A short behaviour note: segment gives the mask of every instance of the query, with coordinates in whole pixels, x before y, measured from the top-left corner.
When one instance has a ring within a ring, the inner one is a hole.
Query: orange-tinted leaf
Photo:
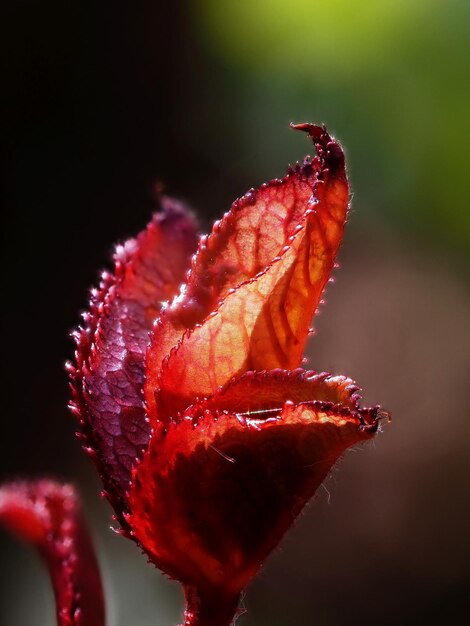
[[[102,588],[98,565],[87,529],[81,517],[78,498],[72,486],[68,485],[60,485],[51,481],[43,481],[11,483],[0,488],[0,522],[14,534],[37,548],[48,567],[55,594],[58,626],[104,626],[105,622]]]
[[[178,291],[189,265],[190,258],[196,246],[196,228],[193,217],[178,203],[163,196],[161,213],[156,213],[145,231],[116,249],[114,274],[103,273],[99,290],[93,291],[89,311],[85,316],[85,328],[74,333],[77,344],[76,366],[69,365],[74,396],[72,409],[79,417],[87,449],[96,460],[108,495],[118,515],[126,508],[126,494],[131,476],[131,468],[147,444],[150,431],[143,404],[144,358],[148,342],[148,332],[164,301],[172,298]]]
[[[297,367],[300,363],[310,324],[333,266],[343,232],[349,198],[343,154],[339,145],[323,130],[311,125],[301,125],[314,139],[318,155],[312,162],[307,159],[288,174],[284,180],[272,182],[234,204],[231,210],[214,229],[211,236],[201,244],[185,290],[163,313],[153,332],[152,342],[147,355],[146,398],[151,421],[162,420],[166,423],[198,397],[207,397],[233,377],[246,371],[278,368],[289,369]]]
[[[203,591],[217,589],[228,597],[239,592],[252,577],[327,475],[332,466],[348,447],[370,438],[376,429],[377,409],[358,410],[325,402],[310,401],[295,405],[288,402],[262,420],[256,412],[251,415],[206,410],[195,424],[193,417],[200,407],[196,407],[179,423],[171,423],[166,434],[162,427],[157,430],[141,463],[135,468],[130,500],[132,513],[129,520],[132,531],[156,564],[172,576]],[[342,396],[344,391],[340,383],[332,394]],[[305,380],[296,384],[305,388]],[[335,384],[324,393],[330,394]],[[318,380],[313,386],[322,386]],[[231,393],[226,389],[225,398]]]

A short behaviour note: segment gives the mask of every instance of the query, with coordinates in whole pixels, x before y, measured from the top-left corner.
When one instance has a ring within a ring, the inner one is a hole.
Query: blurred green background
[[[345,0],[285,2],[281,0],[241,0],[235,3],[206,0],[194,5],[194,35],[207,53],[216,60],[221,89],[213,89],[215,119],[221,106],[230,112],[230,130],[239,140],[246,170],[268,178],[287,154],[293,161],[298,155],[298,140],[285,129],[288,119],[323,121],[340,137],[349,153],[354,190],[361,203],[361,219],[379,218],[391,224],[402,233],[459,252],[468,251],[470,224],[466,175],[468,167],[467,147],[470,141],[469,21],[470,4],[464,0],[390,0],[355,2]],[[264,150],[268,140],[272,147]]]
[[[240,626],[331,626],[451,623],[466,609],[470,575],[470,419],[467,396],[470,367],[469,213],[470,3],[466,0],[291,1],[271,0],[140,2],[24,0],[2,6],[2,136],[3,176],[2,281],[8,305],[2,308],[2,479],[47,474],[74,481],[83,494],[104,569],[109,603],[109,626],[171,626],[179,622],[182,603],[179,589],[148,565],[134,545],[109,532],[110,509],[98,499],[99,481],[73,436],[74,424],[66,409],[68,391],[61,363],[73,353],[67,333],[77,322],[99,268],[108,265],[113,243],[141,230],[152,210],[154,184],[163,180],[168,192],[187,200],[200,215],[203,230],[249,188],[283,174],[288,163],[302,158],[310,148],[304,137],[288,129],[289,121],[323,122],[345,147],[353,190],[352,213],[334,286],[330,286],[308,353],[310,368],[348,374],[364,386],[366,403],[381,402],[395,417],[375,443],[347,456],[248,591]],[[0,626],[53,625],[52,595],[40,563],[28,550],[2,534],[0,538]]]

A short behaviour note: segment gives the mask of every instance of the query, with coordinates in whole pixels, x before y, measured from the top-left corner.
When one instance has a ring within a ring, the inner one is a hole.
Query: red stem
[[[99,566],[88,529],[81,515],[77,514],[75,518],[74,549],[72,558],[72,566],[43,550],[40,551],[48,567],[55,595],[57,620],[58,626],[105,626],[105,611],[103,593]],[[64,587],[64,578],[67,574],[72,580],[74,598],[71,603],[68,599],[69,593]]]
[[[105,612],[101,580],[97,561],[89,533],[81,514],[78,497],[74,489],[69,485],[62,485],[46,480],[11,483],[0,488],[0,523],[21,539],[36,547],[47,565],[54,590],[58,626],[105,626]]]
[[[185,622],[180,626],[230,626],[237,612],[240,598],[240,594],[227,594],[218,589],[201,591],[194,587],[184,586],[186,605],[184,614]]]

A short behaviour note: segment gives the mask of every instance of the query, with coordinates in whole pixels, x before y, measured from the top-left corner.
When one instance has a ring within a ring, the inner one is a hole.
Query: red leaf
[[[157,430],[141,463],[135,468],[130,500],[131,509],[130,526],[155,563],[171,576],[206,593],[215,588],[229,597],[240,592],[284,534],[340,456],[350,446],[369,439],[377,429],[378,409],[358,409],[357,387],[348,379],[309,372],[281,372],[247,373],[210,399],[187,410],[181,422],[170,424],[166,435],[162,428]]]
[[[360,397],[358,393],[360,389],[352,379],[339,375],[331,375],[325,372],[320,373],[299,369],[290,371],[284,370],[277,370],[256,372],[250,371],[231,381],[208,398],[187,409],[184,416],[190,415],[194,420],[203,415],[205,411],[224,411],[261,419],[265,419],[270,416],[275,416],[280,413],[285,402],[300,403],[314,401],[332,405],[339,405],[351,411],[360,411],[359,401]]]
[[[155,215],[145,231],[116,249],[114,274],[103,273],[100,290],[93,290],[89,313],[84,315],[86,326],[75,333],[77,345],[76,366],[70,368],[74,400],[71,408],[79,417],[88,451],[96,459],[108,496],[118,515],[127,508],[127,493],[133,464],[147,444],[150,431],[143,404],[144,358],[148,340],[148,332],[164,301],[170,299],[176,294],[189,266],[189,259],[196,246],[196,226],[192,217],[178,202],[162,197],[162,212]]]
[[[201,241],[185,290],[162,314],[153,331],[151,345],[147,355],[146,397],[151,421],[161,420],[165,423],[200,397],[207,397],[232,378],[248,370],[297,367],[300,363],[310,324],[331,271],[342,236],[348,205],[348,187],[341,148],[324,130],[312,125],[300,125],[314,140],[318,155],[313,161],[307,159],[288,173],[282,181],[276,180],[248,194],[235,203],[220,223],[216,223],[210,237]]]
[[[98,565],[87,529],[82,519],[77,495],[71,485],[60,485],[51,481],[43,480],[35,482],[21,482],[8,484],[0,488],[0,522],[21,539],[33,545],[38,549],[48,568],[55,594],[58,626],[104,626],[105,622],[102,588]]]

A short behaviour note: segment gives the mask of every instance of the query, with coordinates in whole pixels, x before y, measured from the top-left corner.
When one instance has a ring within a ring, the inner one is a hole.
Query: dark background
[[[284,173],[286,165],[311,150],[303,138],[288,130],[289,121],[323,121],[346,146],[354,194],[353,211],[334,286],[330,287],[308,354],[312,368],[349,374],[364,386],[366,402],[381,402],[395,417],[372,445],[348,455],[250,588],[244,601],[249,613],[239,621],[247,626],[278,625],[424,624],[452,622],[466,609],[470,572],[469,424],[468,381],[470,358],[468,259],[470,226],[468,192],[470,5],[464,0],[386,0],[382,2],[247,0],[236,2],[89,2],[17,0],[2,7],[1,125],[3,166],[1,479],[47,474],[75,482],[83,494],[106,576],[110,626],[176,624],[182,607],[179,589],[151,568],[133,545],[107,531],[111,511],[98,497],[99,483],[73,435],[75,423],[67,411],[68,389],[62,363],[73,354],[68,332],[77,322],[99,269],[108,266],[113,244],[141,230],[152,212],[154,185],[162,181],[169,192],[188,201],[201,217],[203,229],[250,187]],[[1,534],[0,625],[53,624],[52,595],[39,562],[28,550]]]

